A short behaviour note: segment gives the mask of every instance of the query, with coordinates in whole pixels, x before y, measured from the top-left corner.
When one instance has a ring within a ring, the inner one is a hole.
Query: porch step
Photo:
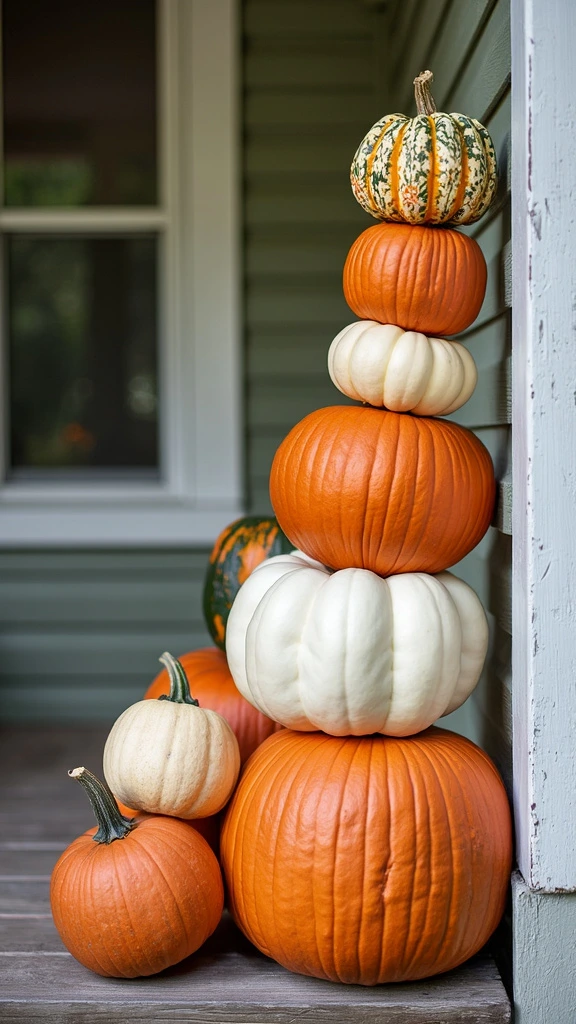
[[[0,808],[0,1015],[2,1021],[88,1024],[123,1021],[157,1022],[186,1021],[208,1024],[289,1024],[298,1017],[310,1024],[355,1024],[509,1024],[511,1007],[493,960],[483,953],[455,970],[427,981],[370,988],[340,985],[292,974],[253,949],[225,913],[218,930],[199,952],[177,966],[148,979],[122,980],[101,978],[79,965],[64,948],[52,922],[49,903],[49,877],[56,859],[71,840],[91,825],[91,812],[82,789],[67,778],[67,769],[83,764],[100,775],[102,749],[106,733],[99,729],[13,729],[0,734],[0,777],[3,781]]]

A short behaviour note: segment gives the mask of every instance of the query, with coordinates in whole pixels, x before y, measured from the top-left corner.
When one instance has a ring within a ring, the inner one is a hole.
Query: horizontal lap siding
[[[207,551],[161,551],[0,552],[0,721],[79,721],[98,720],[111,722],[130,703],[141,698],[149,682],[159,670],[158,657],[165,649],[177,655],[210,642],[201,615],[201,596]]]
[[[249,0],[245,5],[244,177],[245,197],[245,260],[247,471],[250,509],[257,512],[269,511],[268,478],[274,452],[291,427],[314,408],[348,401],[333,386],[327,372],[327,353],[331,340],[340,329],[354,319],[342,294],[342,268],[350,245],[363,228],[374,222],[355,203],[349,183],[349,168],[355,149],[368,128],[385,110],[381,81],[387,58],[382,39],[383,16],[356,2],[271,2],[267,0]]]

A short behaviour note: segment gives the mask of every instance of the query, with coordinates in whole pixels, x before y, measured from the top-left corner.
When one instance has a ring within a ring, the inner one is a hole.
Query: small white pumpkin
[[[185,672],[179,661],[166,652],[160,659],[169,672],[171,688],[169,696],[140,701],[126,709],[115,722],[105,744],[103,762],[105,778],[114,795],[128,806],[148,812],[192,819],[210,816],[224,807],[233,792],[240,769],[240,754],[236,736],[227,721],[215,711],[198,707],[198,702],[191,697]]]
[[[458,342],[435,338],[413,331],[405,331],[398,326],[370,321],[356,321],[345,328],[334,338],[328,353],[328,370],[333,383],[343,393],[356,400],[397,412],[409,412],[423,416],[446,415],[463,406],[473,393],[477,380],[477,369],[473,358],[467,349]]]
[[[301,731],[319,730],[338,736],[379,733],[403,737],[420,731],[461,705],[475,687],[483,666],[489,637],[486,617],[478,597],[469,586],[446,571],[434,577],[423,573],[409,573],[383,578],[365,569],[351,568],[333,572],[296,552],[271,558],[257,567],[239,590],[229,616],[226,641],[228,665],[239,690],[249,702],[285,727]]]

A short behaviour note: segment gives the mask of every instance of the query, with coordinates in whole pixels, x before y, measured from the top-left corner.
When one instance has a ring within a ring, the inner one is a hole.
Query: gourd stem
[[[87,793],[93,808],[99,827],[93,838],[98,843],[110,844],[114,840],[124,838],[137,824],[136,820],[128,818],[122,815],[112,794],[104,783],[84,767],[78,767],[68,772],[69,776],[80,783]]]
[[[198,707],[200,703],[191,696],[187,677],[184,669],[180,662],[166,651],[160,658],[159,661],[164,664],[169,674],[170,680],[170,694],[160,696],[158,700],[169,700],[172,702],[189,704]]]
[[[419,74],[414,80],[416,106],[418,115],[424,114],[429,115],[435,113],[437,109],[430,91],[430,85],[433,79],[433,75],[431,71],[427,70]]]

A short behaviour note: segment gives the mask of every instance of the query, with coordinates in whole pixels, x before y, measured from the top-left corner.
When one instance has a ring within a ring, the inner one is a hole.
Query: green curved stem
[[[108,844],[117,839],[122,839],[137,825],[137,821],[126,817],[122,815],[110,790],[94,775],[84,767],[78,767],[68,772],[69,776],[80,783],[87,793],[93,808],[99,828],[93,838],[95,842]]]
[[[166,651],[158,660],[164,664],[169,674],[170,680],[170,694],[160,696],[158,700],[169,700],[176,703],[183,703],[199,707],[199,702],[191,696],[187,677],[184,669],[180,662]]]

